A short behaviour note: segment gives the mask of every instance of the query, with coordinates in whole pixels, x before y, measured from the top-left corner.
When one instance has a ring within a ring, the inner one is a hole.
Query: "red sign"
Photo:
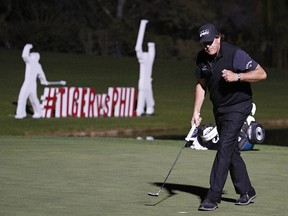
[[[86,118],[109,117],[131,117],[136,116],[136,103],[137,93],[135,87],[108,87],[108,94],[98,94],[94,88],[76,87],[66,87],[54,88],[46,87],[42,96],[41,95],[43,113],[43,117],[46,118],[57,117],[55,118],[72,117]]]

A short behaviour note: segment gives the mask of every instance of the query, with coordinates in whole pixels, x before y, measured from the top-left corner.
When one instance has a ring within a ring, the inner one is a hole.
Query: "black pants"
[[[224,113],[218,113],[215,117],[220,140],[219,141],[219,148],[216,155],[211,172],[210,179],[210,189],[208,195],[209,198],[216,202],[220,202],[221,198],[222,191],[224,187],[229,170],[236,193],[243,194],[251,190],[252,186],[247,172],[246,166],[240,154],[240,150],[238,144],[238,136],[240,132],[242,126],[251,111],[251,105],[244,104],[247,106],[242,106],[240,110]]]

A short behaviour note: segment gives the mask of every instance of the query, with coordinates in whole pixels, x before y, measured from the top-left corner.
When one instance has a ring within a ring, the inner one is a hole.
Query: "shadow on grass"
[[[32,106],[30,104],[26,104],[26,113],[29,115],[33,115],[34,113]],[[16,107],[15,110],[17,109],[18,103],[19,102],[13,101],[12,104]],[[29,103],[28,101],[27,103]]]
[[[190,185],[176,184],[168,183],[164,185],[163,189],[167,190],[169,194],[169,195],[160,200],[153,204],[144,204],[147,206],[155,206],[166,200],[171,197],[177,194],[176,190],[177,191],[179,191],[192,194],[199,197],[199,198],[201,202],[204,200],[207,193],[209,189],[207,188],[202,187],[198,186]],[[222,196],[221,201],[236,203],[235,202],[236,200],[234,199],[223,197]],[[163,183],[155,182],[151,184],[161,187]]]

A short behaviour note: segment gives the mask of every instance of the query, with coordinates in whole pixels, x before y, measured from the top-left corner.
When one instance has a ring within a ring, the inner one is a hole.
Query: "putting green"
[[[196,211],[209,186],[209,173],[216,151],[197,151],[189,149],[184,149],[163,190],[158,197],[148,196],[148,192],[157,192],[183,144],[183,141],[161,140],[148,141],[144,140],[114,138],[71,138],[49,137],[0,137],[0,182],[1,186],[0,209],[0,215],[42,216],[65,215],[105,215],[109,216],[118,215],[205,215],[205,213]],[[213,215],[230,216],[235,214],[240,215],[285,215],[287,211],[288,167],[288,147],[261,145],[256,145],[254,150],[241,153],[247,165],[252,183],[255,187],[258,196],[253,204],[244,207],[234,206],[234,200],[239,197],[235,194],[230,178],[226,183],[221,204]]]

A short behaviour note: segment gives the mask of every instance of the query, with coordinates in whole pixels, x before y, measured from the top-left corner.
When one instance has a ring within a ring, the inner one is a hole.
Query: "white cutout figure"
[[[151,116],[154,112],[155,101],[154,100],[152,86],[152,70],[155,57],[155,43],[151,42],[148,43],[148,52],[143,52],[142,47],[143,41],[146,25],[149,22],[146,20],[141,20],[137,41],[135,49],[140,66],[140,70],[138,86],[138,91],[137,108],[136,110],[137,116],[141,116],[145,111],[145,105],[146,107],[146,114]]]
[[[33,118],[41,118],[42,116],[42,111],[37,95],[37,78],[39,78],[42,85],[47,85],[48,81],[47,83],[46,77],[42,68],[42,67],[39,62],[40,56],[40,54],[36,52],[30,52],[33,46],[30,44],[26,44],[24,48],[22,53],[22,57],[24,61],[26,64],[25,74],[25,78],[20,91],[18,98],[18,102],[17,107],[15,119],[21,119],[26,117],[27,116],[26,111],[26,105],[28,97],[34,111]]]

